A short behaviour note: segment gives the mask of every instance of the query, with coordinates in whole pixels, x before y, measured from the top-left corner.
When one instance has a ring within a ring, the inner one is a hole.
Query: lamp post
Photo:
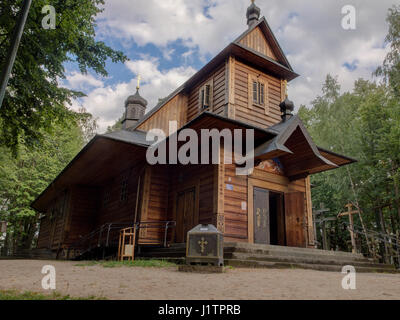
[[[14,30],[12,38],[11,43],[0,77],[0,108],[1,108],[5,94],[6,89],[9,79],[12,68],[14,64],[20,41],[23,33],[24,28],[28,15],[32,0],[25,0],[22,7],[19,17]]]

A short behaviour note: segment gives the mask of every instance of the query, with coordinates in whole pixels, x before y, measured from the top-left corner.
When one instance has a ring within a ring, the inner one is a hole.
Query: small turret
[[[249,27],[249,28],[259,21],[261,11],[260,8],[255,5],[254,0],[251,0],[252,4],[248,7],[246,15],[247,19],[247,24]]]
[[[145,113],[146,107],[148,103],[139,93],[140,85],[139,86],[140,77],[138,80],[137,92],[133,95],[129,96],[125,102],[125,113],[124,118],[122,122],[122,127],[124,130],[128,130],[136,125],[143,117]]]
[[[294,111],[294,103],[288,99],[288,97],[287,95],[285,99],[280,105],[280,110],[282,114],[282,116],[281,114],[282,122],[284,122],[293,116],[292,112]]]

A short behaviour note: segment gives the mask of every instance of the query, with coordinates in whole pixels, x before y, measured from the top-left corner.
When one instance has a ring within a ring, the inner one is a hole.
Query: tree
[[[68,126],[55,125],[52,133],[43,132],[43,138],[40,144],[32,145],[27,145],[25,140],[21,137],[19,142],[20,150],[16,159],[6,146],[0,146],[0,220],[9,222],[6,245],[12,250],[18,247],[27,248],[31,247],[38,229],[39,213],[30,207],[32,202],[76,155],[85,143],[87,136],[86,128],[92,128],[95,124],[93,118],[88,113],[78,113]]]
[[[391,51],[387,55],[382,65],[376,70],[375,74],[379,76],[383,76],[385,80],[392,88],[397,96],[400,97],[400,5],[395,5],[389,9],[386,21],[387,21],[389,25],[389,30],[385,40],[390,44]]]
[[[45,0],[35,0],[32,4],[6,93],[3,105],[0,111],[0,144],[12,149],[15,154],[22,138],[27,145],[34,144],[43,139],[45,133],[56,129],[56,125],[66,124],[74,118],[74,113],[65,106],[74,98],[81,97],[83,93],[70,90],[59,86],[59,79],[65,79],[65,71],[64,64],[71,61],[77,63],[81,72],[86,74],[89,69],[103,76],[107,75],[105,65],[108,58],[113,62],[124,62],[127,58],[122,52],[116,51],[107,46],[102,42],[95,40],[95,18],[102,11],[101,7],[105,0],[54,0],[50,2]],[[22,0],[1,0],[0,5],[0,63],[4,61],[18,12],[21,7]],[[46,16],[41,13],[43,7],[48,4],[54,5],[56,12],[56,30],[46,30],[42,28],[42,19]]]

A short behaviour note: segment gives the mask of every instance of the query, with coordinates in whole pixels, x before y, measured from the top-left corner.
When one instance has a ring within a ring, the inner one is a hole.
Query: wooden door
[[[176,233],[176,242],[181,243],[186,242],[186,236],[188,231],[189,231],[197,225],[195,210],[196,210],[196,197],[195,195],[196,193],[194,188],[178,193],[177,198],[177,208],[176,214],[177,218]]]
[[[305,230],[305,195],[303,192],[285,193],[285,213],[286,235],[286,245],[293,247],[306,247]]]
[[[270,221],[269,198],[269,191],[265,189],[257,188],[255,186],[253,194],[254,199],[253,204],[254,205],[253,212],[254,218],[253,216],[254,232],[254,243],[259,244],[270,244]]]

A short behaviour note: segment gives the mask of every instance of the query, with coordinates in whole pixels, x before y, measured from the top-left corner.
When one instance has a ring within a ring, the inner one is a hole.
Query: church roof
[[[101,135],[99,136],[102,137],[114,140],[131,144],[138,146],[146,147],[150,146],[150,144],[146,139],[146,137],[147,133],[142,131],[134,130],[136,131],[121,130]]]
[[[196,84],[202,78],[217,68],[229,55],[233,55],[246,61],[250,62],[254,65],[271,73],[283,79],[290,81],[300,76],[296,73],[295,73],[272,31],[265,17],[262,17],[258,22],[254,24],[227,46],[202,68],[182,85],[169,95],[166,99],[159,103],[142,118],[132,129],[133,130],[137,128],[178,94],[188,90]],[[277,58],[277,61],[253,49],[242,44],[241,41],[243,39],[254,30],[259,27],[270,44],[273,51]]]

